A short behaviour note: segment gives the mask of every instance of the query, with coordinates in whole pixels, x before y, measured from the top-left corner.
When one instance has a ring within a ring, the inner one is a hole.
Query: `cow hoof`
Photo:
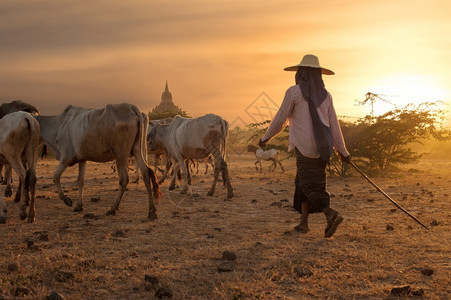
[[[106,213],[107,216],[115,215],[116,213],[116,211],[114,210],[108,210]]]
[[[152,221],[152,220],[156,220],[157,218],[157,216],[155,212],[152,212],[148,214],[148,219]]]
[[[25,212],[21,212],[20,215],[20,219],[23,220],[27,218],[27,213]]]
[[[63,202],[64,200],[64,202],[67,206],[72,207],[73,203],[70,197],[64,196]]]
[[[6,224],[6,217],[2,217],[4,216],[0,217],[0,224]]]
[[[77,204],[73,210],[75,212],[79,212],[83,211],[83,205],[79,205]]]
[[[5,197],[11,197],[12,195],[12,188],[10,187],[8,187],[6,188],[4,193]]]
[[[168,190],[169,189],[170,190],[174,190],[175,188],[175,186],[171,186],[173,185],[169,186]]]
[[[227,198],[233,198],[234,196],[234,194],[232,193],[228,193]]]
[[[34,217],[29,218],[31,217],[28,218],[28,223],[34,223],[35,219]]]
[[[207,193],[207,196],[213,196],[214,192],[210,191]]]
[[[14,199],[14,203],[19,203],[20,201],[20,196],[17,196],[17,193]]]
[[[188,192],[185,190],[183,190],[179,193],[182,194],[186,194]]]

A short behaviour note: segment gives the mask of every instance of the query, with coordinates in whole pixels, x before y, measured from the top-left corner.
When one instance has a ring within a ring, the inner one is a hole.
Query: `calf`
[[[264,150],[253,145],[249,145],[247,149],[248,152],[253,152],[258,160],[255,163],[256,170],[258,171],[257,163],[258,164],[259,162],[260,166],[260,172],[262,171],[262,167],[261,160],[272,161],[274,167],[272,171],[274,171],[278,162],[282,170],[284,173],[284,169],[279,159],[279,150],[275,149]]]

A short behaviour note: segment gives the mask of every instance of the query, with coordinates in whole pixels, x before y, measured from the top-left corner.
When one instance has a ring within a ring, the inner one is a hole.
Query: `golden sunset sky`
[[[294,84],[294,73],[282,71],[284,67],[298,63],[304,54],[316,54],[323,66],[336,72],[335,76],[324,76],[326,88],[331,92],[338,115],[363,116],[369,113],[369,106],[355,106],[355,100],[364,100],[366,92],[380,93],[399,105],[438,100],[451,102],[451,2],[444,0],[389,0],[313,1],[287,0],[277,1],[193,0],[189,1],[169,0],[117,0],[75,1],[56,0],[16,1],[0,1],[0,102],[21,99],[36,106],[43,115],[58,114],[69,104],[86,107],[99,107],[109,103],[131,102],[146,113],[158,104],[167,79],[175,103],[194,117],[210,112],[218,114],[233,123],[238,118],[244,123],[254,121],[245,110],[258,105],[258,98],[262,93],[279,106],[287,88]],[[376,113],[388,108],[378,106]]]

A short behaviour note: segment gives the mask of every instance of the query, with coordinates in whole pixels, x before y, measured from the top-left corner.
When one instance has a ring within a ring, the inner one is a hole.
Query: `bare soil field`
[[[147,202],[144,184],[129,184],[116,216],[105,216],[113,201],[117,187],[117,175],[113,174],[109,164],[88,163],[86,173],[84,211],[75,213],[59,199],[51,177],[58,163],[53,159],[39,160],[35,224],[29,224],[19,220],[19,206],[7,197],[8,216],[7,225],[1,225],[0,264],[0,299],[142,299],[170,297],[177,299],[384,299],[396,297],[397,288],[404,287],[407,292],[402,297],[417,297],[427,299],[448,299],[451,294],[450,280],[451,254],[450,198],[451,192],[451,161],[424,159],[421,163],[407,167],[405,172],[372,178],[382,189],[430,228],[424,229],[398,209],[356,173],[346,178],[328,177],[328,189],[332,196],[332,207],[340,211],[345,219],[333,237],[324,239],[325,217],[319,213],[310,216],[310,232],[303,234],[292,230],[299,222],[299,215],[292,207],[295,171],[295,159],[284,160],[285,173],[268,171],[269,163],[265,162],[263,172],[255,172],[253,153],[229,156],[229,168],[235,197],[227,200],[225,191],[220,183],[213,197],[206,196],[212,181],[211,174],[195,174],[189,195],[181,195],[178,190],[168,191],[168,181],[161,185],[163,197],[157,206],[158,220],[147,221]],[[74,165],[63,174],[62,183],[69,196],[74,200],[78,194],[76,183],[78,167]]]

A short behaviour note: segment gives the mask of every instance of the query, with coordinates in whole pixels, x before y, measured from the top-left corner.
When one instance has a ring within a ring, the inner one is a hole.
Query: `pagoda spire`
[[[165,91],[169,91],[168,88],[168,83],[166,79]]]

